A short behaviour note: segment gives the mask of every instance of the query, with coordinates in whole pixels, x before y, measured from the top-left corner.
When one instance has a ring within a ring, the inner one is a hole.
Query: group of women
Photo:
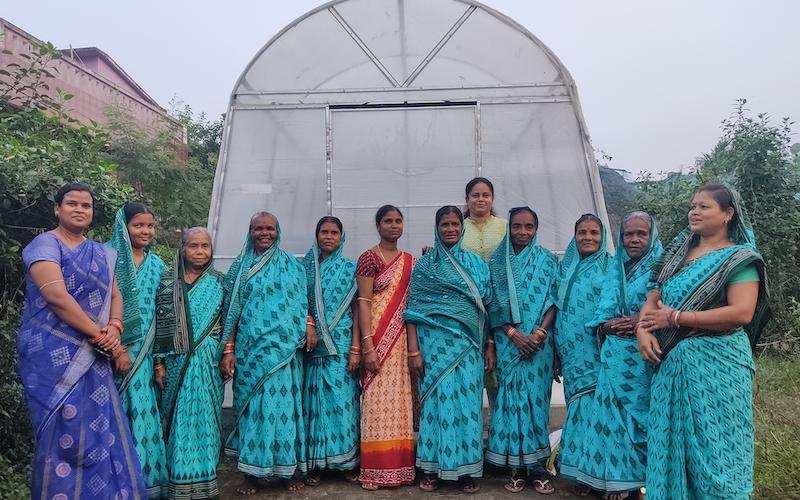
[[[415,470],[421,470],[420,489],[433,492],[445,481],[456,481],[462,492],[477,493],[485,462],[511,471],[505,489],[517,493],[529,485],[541,495],[555,492],[544,466],[550,456],[549,415],[552,380],[562,376],[568,411],[557,452],[559,474],[575,481],[582,496],[596,491],[611,499],[634,498],[646,484],[648,499],[703,498],[748,498],[752,490],[753,441],[751,391],[753,368],[751,348],[768,316],[765,269],[737,193],[719,184],[700,187],[690,204],[689,227],[663,251],[652,216],[642,212],[629,213],[622,222],[615,256],[609,251],[603,222],[593,214],[582,215],[561,261],[537,243],[538,215],[529,207],[513,208],[505,220],[493,215],[494,188],[487,178],[475,178],[466,185],[467,213],[448,205],[436,211],[432,246],[419,259],[397,247],[403,232],[403,213],[391,204],[380,208],[374,218],[380,241],[353,262],[343,255],[345,232],[340,220],[329,215],[319,220],[311,248],[301,261],[282,250],[279,219],[266,211],[253,214],[242,250],[224,278],[211,267],[212,249],[208,233],[198,227],[186,231],[171,269],[149,250],[156,219],[146,206],[131,202],[118,211],[113,238],[107,246],[83,237],[92,219],[94,200],[89,186],[69,183],[56,195],[57,228],[35,238],[22,254],[29,271],[25,313],[18,337],[19,368],[37,438],[32,488],[34,498],[210,498],[219,495],[215,474],[222,445],[246,477],[241,495],[257,493],[263,478],[282,478],[290,491],[319,484],[323,474],[335,471],[367,490],[415,483]],[[233,381],[235,423],[223,441],[220,409],[223,383]],[[483,386],[491,404],[488,446],[484,446]]]

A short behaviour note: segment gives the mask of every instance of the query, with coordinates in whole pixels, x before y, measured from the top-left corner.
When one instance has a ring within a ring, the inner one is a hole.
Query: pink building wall
[[[72,59],[69,55],[69,51],[60,59],[53,61],[52,65],[57,71],[53,82],[48,82],[51,96],[57,98],[56,88],[75,96],[65,103],[65,111],[73,118],[87,125],[93,121],[102,125],[107,123],[106,108],[112,105],[122,106],[127,109],[134,121],[142,128],[153,131],[165,129],[171,131],[177,142],[183,145],[187,143],[186,131],[182,124],[171,117],[104,53],[96,49],[76,49],[76,53],[84,53],[84,57]],[[31,53],[31,43],[38,44],[42,42],[14,25],[0,18],[0,51],[7,50],[12,54],[0,53],[0,69],[13,62],[23,66],[28,62],[17,54]],[[186,155],[185,145],[181,153],[181,157]],[[0,74],[0,78],[8,78]]]

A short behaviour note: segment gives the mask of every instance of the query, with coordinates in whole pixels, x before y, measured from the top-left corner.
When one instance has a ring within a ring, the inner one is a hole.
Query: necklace
[[[79,244],[83,242],[86,238],[82,235],[76,239],[69,233],[65,231],[59,226],[53,230],[58,233],[67,244]]]
[[[381,257],[384,261],[384,263],[388,264],[390,261],[383,252],[379,244],[375,246],[376,247],[381,256]]]

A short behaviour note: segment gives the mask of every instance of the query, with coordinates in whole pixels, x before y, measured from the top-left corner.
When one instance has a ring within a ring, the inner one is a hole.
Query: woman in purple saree
[[[130,359],[120,341],[122,308],[121,296],[114,281],[115,252],[111,248],[82,236],[92,219],[94,199],[89,187],[82,184],[67,184],[55,197],[59,226],[54,230],[38,236],[23,250],[23,259],[28,270],[25,309],[17,340],[18,369],[24,388],[35,437],[35,451],[32,474],[31,494],[34,499],[60,500],[96,498],[122,500],[146,498],[144,481],[130,434],[128,421],[121,407],[113,379],[113,371],[124,373],[130,368]]]

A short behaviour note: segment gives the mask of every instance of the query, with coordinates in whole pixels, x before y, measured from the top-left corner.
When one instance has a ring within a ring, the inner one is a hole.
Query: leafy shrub
[[[784,118],[776,127],[765,114],[751,115],[745,107],[746,100],[739,100],[733,115],[722,122],[723,136],[713,150],[699,159],[695,168],[686,175],[674,174],[662,179],[656,179],[650,175],[643,175],[639,183],[639,191],[630,204],[630,208],[648,211],[656,217],[663,242],[668,242],[687,225],[687,209],[694,189],[705,182],[725,182],[739,191],[754,227],[758,246],[765,259],[769,276],[773,318],[762,338],[764,346],[783,350],[800,348],[794,341],[798,335],[798,325],[789,308],[793,300],[800,300],[800,249],[797,238],[800,228],[800,169],[791,148],[790,121]]]

